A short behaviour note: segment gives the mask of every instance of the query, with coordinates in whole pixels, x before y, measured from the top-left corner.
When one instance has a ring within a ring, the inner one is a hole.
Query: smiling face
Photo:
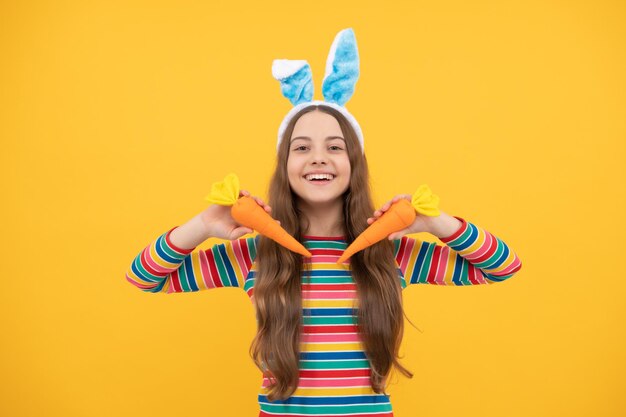
[[[295,124],[290,140],[289,152],[287,164],[289,183],[293,191],[303,203],[311,205],[317,203],[337,203],[343,194],[349,187],[351,170],[346,143],[340,126],[337,120],[331,115],[321,111],[315,110],[302,115]],[[331,174],[332,180],[307,180],[308,174],[321,173]]]

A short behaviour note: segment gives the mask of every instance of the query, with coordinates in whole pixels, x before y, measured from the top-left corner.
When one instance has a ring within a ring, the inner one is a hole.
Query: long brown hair
[[[250,354],[255,363],[270,380],[267,397],[270,401],[289,398],[297,388],[299,376],[299,355],[302,307],[301,288],[301,275],[310,265],[306,258],[285,248],[270,239],[260,236],[256,257],[257,271],[253,293],[257,322],[257,333],[250,347]],[[350,259],[352,275],[357,287],[358,303],[357,324],[371,368],[370,384],[376,393],[385,393],[387,379],[394,366],[404,375],[410,378],[414,375],[400,364],[398,354],[404,328],[401,287],[393,254],[393,243],[386,238],[354,255]],[[269,185],[268,203],[272,208],[272,216],[280,222],[282,227],[299,242],[307,232],[308,221],[296,204],[296,196],[290,188],[287,172],[290,140],[295,124],[302,114],[316,110],[330,114],[337,119],[345,138],[351,169],[350,184],[343,196],[343,217],[346,240],[349,245],[368,226],[367,220],[375,210],[370,191],[368,164],[354,130],[341,113],[331,107],[320,105],[313,105],[303,109],[294,116],[285,130],[278,152],[275,170]],[[300,219],[304,219],[305,226],[301,228]]]

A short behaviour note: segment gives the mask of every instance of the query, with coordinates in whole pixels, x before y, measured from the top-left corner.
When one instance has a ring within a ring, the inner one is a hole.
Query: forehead
[[[331,135],[343,136],[342,133],[341,128],[337,120],[332,115],[316,110],[311,112],[306,113],[299,118],[295,125],[291,137],[304,136],[316,136],[325,137]]]

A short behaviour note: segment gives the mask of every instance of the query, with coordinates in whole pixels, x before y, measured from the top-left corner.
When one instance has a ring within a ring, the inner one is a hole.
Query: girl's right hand
[[[231,206],[224,206],[217,204],[213,204],[208,207],[200,214],[200,218],[205,227],[206,233],[209,237],[213,237],[228,240],[234,240],[239,238],[246,234],[253,233],[252,229],[241,225],[234,220],[231,215]],[[261,198],[251,196],[247,190],[240,190],[239,197],[244,196],[249,196],[253,198],[267,213],[271,215],[271,207],[265,204]],[[281,223],[276,219],[279,224]]]

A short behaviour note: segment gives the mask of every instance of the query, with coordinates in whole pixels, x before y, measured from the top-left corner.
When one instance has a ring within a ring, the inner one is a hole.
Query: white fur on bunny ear
[[[354,92],[355,85],[359,77],[359,56],[354,31],[350,28],[341,31],[336,35],[327,58],[325,74],[323,81],[322,90],[323,95],[326,101],[334,102],[342,106],[351,98]]]
[[[311,101],[313,97],[313,89],[312,72],[310,66],[306,60],[275,59],[272,65],[272,74],[274,78],[280,81],[282,94],[291,101],[292,105],[297,105],[301,103]]]

